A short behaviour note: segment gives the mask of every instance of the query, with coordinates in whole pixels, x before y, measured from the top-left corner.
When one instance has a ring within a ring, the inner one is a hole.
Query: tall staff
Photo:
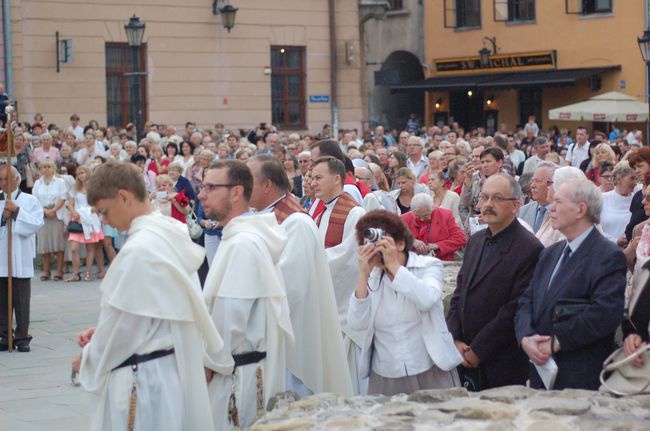
[[[6,221],[7,231],[7,257],[8,261],[7,268],[7,282],[8,306],[7,311],[8,315],[7,324],[7,337],[8,351],[13,352],[13,312],[12,283],[13,270],[12,231],[13,218],[9,217]],[[14,111],[14,107],[10,104],[5,107],[5,111],[7,118],[5,135],[6,147],[6,154],[8,162],[7,171],[7,190],[13,190],[13,182],[15,179],[11,167],[11,160],[14,150],[13,146],[14,136],[12,125],[12,118]],[[12,199],[12,192],[5,192],[7,202],[6,205],[8,206]]]

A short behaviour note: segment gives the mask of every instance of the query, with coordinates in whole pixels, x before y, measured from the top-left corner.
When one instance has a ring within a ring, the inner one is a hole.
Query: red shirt
[[[152,159],[148,166],[148,170],[153,172],[157,175],[162,174],[160,173],[166,174],[167,172],[166,166],[167,167],[170,163],[169,159],[164,158],[160,163],[163,168],[165,168],[166,169],[162,169],[163,172],[158,172],[158,168],[156,162]]]

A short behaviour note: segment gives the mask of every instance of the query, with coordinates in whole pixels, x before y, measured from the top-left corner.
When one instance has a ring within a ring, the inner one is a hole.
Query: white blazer
[[[400,270],[393,281],[396,291],[401,292],[407,296],[414,295],[417,288],[433,289],[435,293],[435,301],[429,309],[420,311],[422,322],[421,334],[427,351],[431,359],[437,367],[445,371],[451,371],[464,361],[462,357],[455,346],[453,338],[448,330],[444,315],[442,299],[443,288],[442,263],[439,259],[429,256],[421,256],[409,251],[408,261],[406,265],[406,271]],[[351,316],[353,307],[349,307],[348,323],[356,330],[365,330],[359,366],[360,377],[365,378],[370,374],[373,347],[374,329],[374,324],[380,298],[383,289],[379,289],[381,272],[377,267],[370,274],[368,284],[373,291],[369,292],[370,308],[370,313],[367,327],[354,327],[354,323],[359,322],[359,316]],[[350,300],[355,301],[354,292]]]

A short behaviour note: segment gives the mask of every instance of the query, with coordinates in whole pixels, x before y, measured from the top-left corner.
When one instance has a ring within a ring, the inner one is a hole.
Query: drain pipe
[[[337,67],[336,30],[335,7],[335,0],[328,0],[329,12],[329,24],[330,46],[330,97],[332,121],[332,139],[338,140],[338,128],[339,124],[338,117],[337,94]]]
[[[6,86],[5,90],[9,97],[9,100],[13,100],[14,96],[13,62],[13,45],[12,41],[10,0],[3,0],[3,33],[5,57],[5,72]]]

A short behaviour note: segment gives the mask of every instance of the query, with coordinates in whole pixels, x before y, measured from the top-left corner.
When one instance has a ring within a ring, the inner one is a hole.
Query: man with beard
[[[289,180],[279,161],[272,156],[258,155],[246,162],[253,176],[253,189],[250,204],[260,214],[273,213],[280,224],[286,230],[288,241],[280,259],[280,266],[284,279],[294,332],[295,344],[287,346],[287,388],[295,391],[302,397],[315,393],[328,392],[346,396],[352,396],[352,386],[349,374],[345,371],[347,367],[331,276],[326,255],[316,225],[291,194]]]
[[[216,161],[208,168],[199,195],[206,215],[224,227],[222,239],[205,282],[204,295],[211,316],[224,341],[224,348],[217,354],[205,356],[206,374],[214,421],[217,430],[250,426],[257,416],[263,413],[270,397],[285,390],[286,341],[294,341],[288,304],[279,264],[287,240],[285,232],[278,224],[274,214],[242,216],[248,212],[253,186],[253,178],[250,171],[242,161]]]

